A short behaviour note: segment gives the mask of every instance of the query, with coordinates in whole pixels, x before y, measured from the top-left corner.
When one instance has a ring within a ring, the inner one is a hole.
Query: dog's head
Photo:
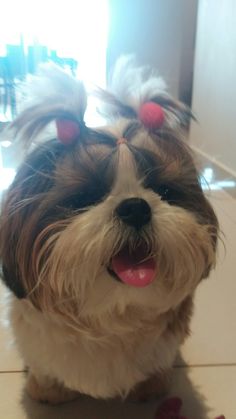
[[[189,110],[166,94],[162,80],[154,77],[144,79],[145,70],[119,65],[113,80],[111,90],[98,92],[98,96],[105,104],[108,125],[96,129],[88,128],[83,121],[86,104],[85,90],[80,83],[57,69],[47,72],[36,84],[37,100],[26,108],[13,123],[12,128],[17,130],[22,144],[28,145],[38,132],[52,120],[58,120],[58,138],[41,142],[27,156],[18,171],[15,179],[7,194],[2,210],[1,229],[1,252],[4,280],[18,298],[27,298],[41,310],[56,310],[69,316],[78,311],[81,317],[96,315],[114,310],[123,311],[130,306],[143,308],[162,313],[179,304],[192,293],[201,279],[206,277],[214,264],[218,228],[215,214],[202,191],[197,171],[190,150],[181,137],[181,127],[190,115]],[[140,110],[144,103],[151,103],[161,111],[161,121],[153,124],[153,116],[141,115]],[[65,120],[78,128],[67,138],[61,126]]]

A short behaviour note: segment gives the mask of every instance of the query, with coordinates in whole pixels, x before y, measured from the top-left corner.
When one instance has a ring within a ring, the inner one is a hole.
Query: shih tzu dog
[[[25,157],[6,195],[2,206],[0,232],[0,250],[3,280],[10,290],[10,319],[17,346],[28,369],[27,390],[34,399],[54,403],[70,400],[82,393],[98,398],[129,397],[134,399],[158,395],[165,390],[169,380],[169,374],[179,346],[188,334],[195,289],[202,279],[207,277],[215,261],[218,225],[214,211],[204,195],[191,152],[182,138],[183,127],[192,114],[186,106],[168,96],[163,81],[145,68],[134,67],[130,59],[119,59],[108,90],[98,89],[95,94],[106,122],[102,127],[90,128],[84,122],[87,100],[87,93],[82,83],[57,68],[45,68],[30,84],[31,100],[11,125],[11,131],[25,152]],[[52,121],[56,127],[55,138],[43,140],[42,130]]]

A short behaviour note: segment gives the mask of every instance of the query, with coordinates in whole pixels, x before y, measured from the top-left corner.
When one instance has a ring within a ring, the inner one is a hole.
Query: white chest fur
[[[26,364],[37,377],[47,377],[56,379],[67,387],[95,397],[110,398],[118,395],[125,396],[134,386],[159,370],[169,368],[173,362],[178,344],[177,338],[172,335],[163,334],[165,327],[164,319],[148,331],[137,330],[116,334],[111,331],[107,336],[92,337],[88,334],[70,329],[55,315],[42,314],[25,301],[12,298],[11,305],[11,320],[17,346]]]

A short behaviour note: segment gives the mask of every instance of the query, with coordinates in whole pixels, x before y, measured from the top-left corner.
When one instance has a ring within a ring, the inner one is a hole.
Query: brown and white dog
[[[86,92],[81,82],[71,77],[58,68],[46,69],[30,85],[32,100],[12,124],[11,128],[22,147],[30,149],[5,197],[2,209],[0,231],[0,251],[4,281],[11,291],[10,304],[10,318],[17,346],[29,370],[27,388],[32,397],[38,400],[57,403],[72,399],[80,392],[99,398],[148,396],[160,393],[164,388],[178,348],[188,334],[194,292],[201,280],[207,277],[215,261],[218,227],[216,216],[203,193],[191,152],[182,138],[181,126],[191,114],[186,107],[169,96],[161,79],[147,73],[146,69],[133,67],[132,60],[121,59],[116,68],[109,89],[97,91],[108,124],[98,128],[89,128],[84,121],[86,106]],[[57,122],[57,138],[36,142],[36,137],[51,120]]]

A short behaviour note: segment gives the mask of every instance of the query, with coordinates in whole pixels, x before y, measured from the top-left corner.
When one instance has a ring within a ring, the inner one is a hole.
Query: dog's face
[[[111,126],[94,130],[83,128],[82,139],[68,148],[54,139],[34,150],[22,165],[8,194],[3,210],[1,232],[1,251],[5,281],[18,297],[28,297],[41,310],[54,310],[71,314],[78,311],[82,319],[114,311],[123,312],[130,306],[162,313],[179,305],[187,296],[192,294],[200,281],[207,276],[215,260],[217,222],[214,212],[203,194],[191,154],[187,146],[178,138],[177,131],[163,128],[161,134],[148,132],[139,121],[121,118]],[[118,138],[125,138],[126,142],[116,143]]]

